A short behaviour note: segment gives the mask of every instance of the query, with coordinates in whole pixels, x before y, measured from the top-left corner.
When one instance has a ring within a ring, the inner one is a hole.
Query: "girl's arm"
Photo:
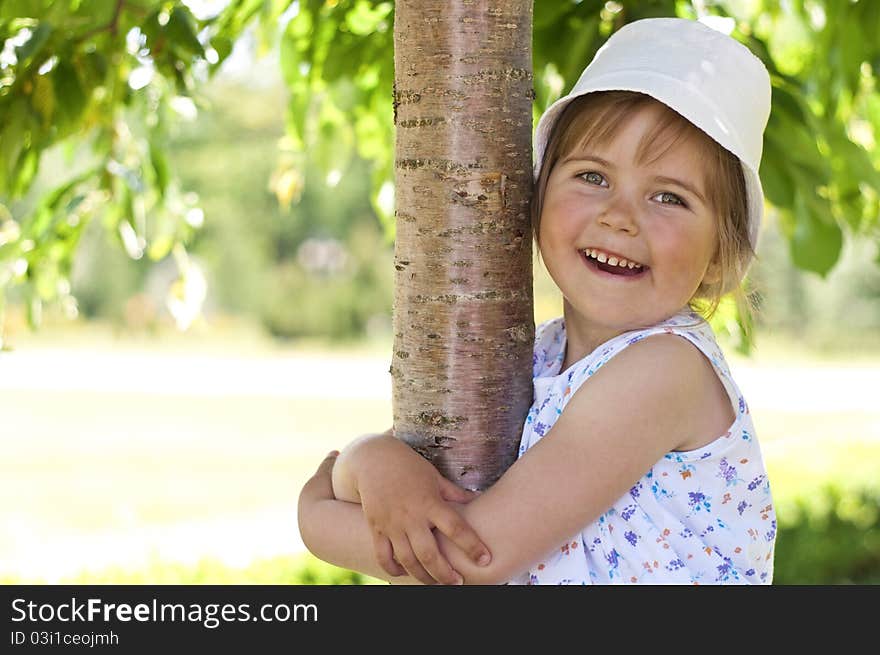
[[[592,522],[640,479],[665,453],[677,449],[694,449],[725,433],[733,419],[731,404],[709,361],[692,345],[676,335],[658,335],[634,344],[613,358],[576,392],[550,432],[510,467],[494,485],[470,503],[458,507],[463,517],[477,530],[492,553],[492,563],[480,568],[441,534],[436,537],[441,551],[468,584],[495,584],[508,581],[537,562]],[[342,523],[333,528],[337,535],[315,546],[317,556],[335,558],[350,569],[373,564],[369,526],[356,505],[349,505],[353,511],[345,514],[327,506],[313,514],[314,521]]]
[[[360,505],[350,502],[338,500],[334,497],[335,464],[339,455],[339,451],[331,451],[320,464],[317,471],[306,483],[300,493],[298,507],[298,520],[301,537],[308,550],[322,559],[337,566],[389,581],[395,584],[432,584],[436,581],[429,576],[422,580],[407,575],[403,569],[397,572],[390,573],[378,563],[373,554],[374,536],[367,523]]]
[[[339,451],[332,451],[320,464],[317,471],[306,483],[300,493],[298,507],[298,520],[301,537],[308,550],[325,561],[344,568],[382,579],[406,582],[387,573],[380,567],[373,556],[372,535],[368,527],[360,505],[335,499],[333,491],[332,473]]]
[[[492,557],[473,529],[447,501],[462,503],[471,501],[476,494],[455,485],[411,448],[394,437],[393,428],[382,434],[368,434],[357,439],[347,446],[337,458],[332,470],[332,486],[335,499],[355,503],[362,503],[359,478],[366,487],[365,513],[371,528],[375,558],[384,571],[393,576],[411,575],[424,583],[459,584],[461,578],[439,551],[433,529],[437,530],[450,538],[458,548],[470,554],[475,562],[486,564]],[[356,471],[365,471],[364,475],[358,476]]]

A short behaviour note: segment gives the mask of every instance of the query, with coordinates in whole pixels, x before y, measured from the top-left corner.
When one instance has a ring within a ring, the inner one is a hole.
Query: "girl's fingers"
[[[449,585],[463,584],[463,578],[450,564],[440,551],[435,536],[426,525],[423,530],[409,535],[410,544],[421,566],[439,583]]]
[[[321,498],[334,499],[332,484],[332,473],[334,464],[339,451],[331,451],[321,462],[315,472],[307,482],[303,489],[304,499],[312,500]]]
[[[319,465],[316,473],[324,473],[331,474],[336,459],[341,452],[337,450],[333,450],[326,456]]]
[[[438,471],[439,488],[440,494],[443,499],[451,502],[466,503],[471,501],[479,495],[477,492],[465,489],[457,485],[443,476]]]
[[[404,534],[397,538],[391,538],[394,554],[394,558],[406,571],[410,575],[426,585],[432,585],[436,584],[436,580],[421,566],[410,545],[407,535]]]
[[[373,535],[374,549],[379,564],[384,571],[390,575],[396,577],[401,576],[406,574],[406,570],[396,562],[393,556],[393,551],[391,543],[389,539],[383,535],[374,533]]]
[[[445,506],[435,514],[434,526],[464,552],[477,566],[486,566],[491,560],[491,553],[476,532],[458,512],[450,506]]]

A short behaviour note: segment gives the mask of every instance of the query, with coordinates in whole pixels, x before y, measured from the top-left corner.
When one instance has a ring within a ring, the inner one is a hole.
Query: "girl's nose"
[[[610,199],[598,216],[598,222],[602,225],[607,227],[615,231],[621,231],[634,235],[638,233],[638,229],[637,210],[631,201],[625,198],[619,196],[614,198]]]

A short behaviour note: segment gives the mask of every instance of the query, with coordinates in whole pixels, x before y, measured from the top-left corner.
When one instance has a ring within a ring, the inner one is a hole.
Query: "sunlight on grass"
[[[384,581],[327,564],[305,552],[298,555],[260,559],[244,567],[232,567],[216,559],[205,558],[194,564],[183,564],[154,558],[143,568],[108,567],[81,571],[75,575],[63,577],[58,584],[112,584],[135,585],[192,584],[251,585],[276,584],[339,585],[366,584],[386,584]],[[37,576],[25,577],[12,575],[0,576],[0,584],[45,584],[47,579]]]
[[[5,387],[0,395],[2,457],[0,466],[0,580],[136,583],[288,583],[305,578],[345,583],[345,573],[322,565],[302,552],[294,522],[299,489],[329,449],[340,448],[362,433],[387,429],[392,421],[390,400],[376,394],[376,379],[385,379],[390,343],[380,341],[329,350],[318,342],[290,344],[271,342],[246,327],[232,326],[227,334],[117,337],[105,326],[83,326],[81,330],[49,331],[16,339],[16,348],[25,352],[128,353],[135,351],[201,366],[199,357],[243,358],[249,375],[259,375],[261,362],[282,366],[281,381],[287,370],[286,356],[305,358],[307,368],[364,361],[376,375],[362,385],[363,397],[329,398],[305,384],[313,397],[301,397],[270,387],[274,378],[229,380],[234,384],[188,393],[138,392],[130,383],[144,377],[144,370],[123,371],[118,379],[97,378],[106,388],[54,389]],[[770,385],[757,386],[763,397],[749,398],[780,515],[826,484],[878,487],[880,478],[880,407],[868,406],[852,411],[830,411],[806,402],[804,412],[779,405],[782,394],[773,377]],[[777,375],[794,366],[833,366],[843,380],[849,367],[860,369],[880,360],[869,352],[850,358],[815,357],[784,340],[768,338],[752,359],[730,358],[758,378],[765,369]],[[257,384],[274,394],[248,393]],[[554,314],[550,301],[541,310]],[[60,372],[45,371],[48,381]]]

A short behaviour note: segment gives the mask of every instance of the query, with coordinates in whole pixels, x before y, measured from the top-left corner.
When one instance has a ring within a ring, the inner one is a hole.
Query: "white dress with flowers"
[[[691,451],[667,453],[627,492],[592,523],[557,548],[552,555],[509,583],[514,584],[771,584],[776,523],[768,479],[749,410],[731,375],[709,324],[688,309],[652,327],[624,333],[606,342],[562,373],[559,369],[565,356],[566,340],[563,317],[550,320],[537,327],[533,363],[534,401],[526,421],[519,451],[520,456],[548,432],[576,390],[612,357],[631,344],[652,335],[669,333],[681,336],[697,347],[711,362],[731,400],[736,418],[727,432],[704,447]]]

